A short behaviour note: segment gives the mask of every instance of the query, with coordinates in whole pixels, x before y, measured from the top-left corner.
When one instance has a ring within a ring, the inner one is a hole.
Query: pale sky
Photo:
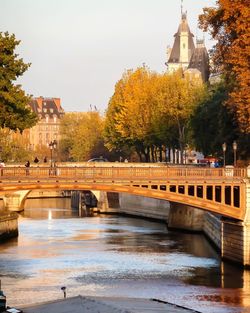
[[[174,40],[173,36],[179,26],[181,0],[0,0],[0,31],[14,33],[17,39],[22,41],[17,51],[26,63],[31,62],[31,66],[20,81],[24,90],[35,97],[40,96],[61,98],[61,104],[65,111],[90,111],[90,105],[103,112],[107,109],[108,102],[114,91],[115,83],[119,80],[126,69],[134,69],[145,63],[150,69],[161,73],[166,70],[166,50],[168,45],[172,46]],[[197,29],[197,19],[203,7],[215,5],[215,0],[183,0],[183,8],[187,12],[188,20],[191,30],[195,36],[203,37],[202,31]],[[209,35],[205,35],[207,48],[211,48],[212,44]]]

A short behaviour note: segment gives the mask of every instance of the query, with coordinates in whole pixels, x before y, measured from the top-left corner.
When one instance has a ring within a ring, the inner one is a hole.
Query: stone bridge
[[[62,164],[55,168],[43,166],[33,166],[29,168],[18,166],[2,168],[0,174],[0,195],[2,194],[6,208],[22,209],[25,199],[30,191],[36,189],[84,190],[124,193],[165,200],[197,208],[224,216],[218,229],[221,245],[221,253],[222,257],[239,263],[245,266],[250,266],[250,168],[212,168],[178,167],[157,164],[105,163],[99,164],[87,163],[76,166],[71,166]]]
[[[4,194],[6,199],[10,199],[13,192],[13,198],[17,197],[14,192],[27,191],[38,189],[85,190],[96,190],[108,192],[128,193],[148,197],[167,200],[173,202],[181,203],[225,216],[243,221],[248,219],[248,196],[250,187],[247,169],[241,168],[204,168],[182,167],[173,167],[162,165],[135,164],[105,163],[101,165],[86,163],[85,166],[61,166],[54,168],[39,166],[27,168],[18,166],[14,167],[6,167],[2,169],[0,180],[0,193]],[[20,202],[20,206],[22,206],[27,192],[23,192]]]

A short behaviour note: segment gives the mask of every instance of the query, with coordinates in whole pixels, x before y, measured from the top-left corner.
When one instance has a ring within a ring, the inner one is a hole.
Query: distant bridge
[[[111,192],[126,193],[171,201],[188,205],[233,218],[244,221],[248,214],[250,188],[249,177],[249,169],[243,168],[211,168],[175,167],[164,165],[135,164],[131,163],[105,163],[99,164],[87,163],[83,166],[59,166],[55,168],[40,166],[36,166],[28,168],[19,166],[2,168],[0,175],[0,193],[5,194],[9,194],[16,191],[40,189],[83,190],[97,190],[107,192]]]

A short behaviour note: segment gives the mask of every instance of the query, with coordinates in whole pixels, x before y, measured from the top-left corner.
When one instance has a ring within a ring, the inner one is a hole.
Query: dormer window
[[[53,113],[53,108],[50,108],[50,113]]]
[[[46,113],[47,112],[47,108],[44,108],[43,111],[44,112]]]

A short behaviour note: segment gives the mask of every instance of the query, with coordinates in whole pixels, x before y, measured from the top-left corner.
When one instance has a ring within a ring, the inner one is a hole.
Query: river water
[[[61,287],[66,286],[67,296],[86,295],[102,296],[155,298],[191,308],[203,313],[229,313],[250,312],[250,272],[220,261],[218,254],[202,235],[168,231],[165,224],[140,219],[110,215],[105,215],[89,217],[79,217],[78,212],[70,209],[69,199],[27,200],[25,211],[19,218],[19,238],[0,245],[0,278],[2,282],[2,289],[7,297],[7,304],[11,306],[20,306],[27,304],[62,298],[63,294]]]

